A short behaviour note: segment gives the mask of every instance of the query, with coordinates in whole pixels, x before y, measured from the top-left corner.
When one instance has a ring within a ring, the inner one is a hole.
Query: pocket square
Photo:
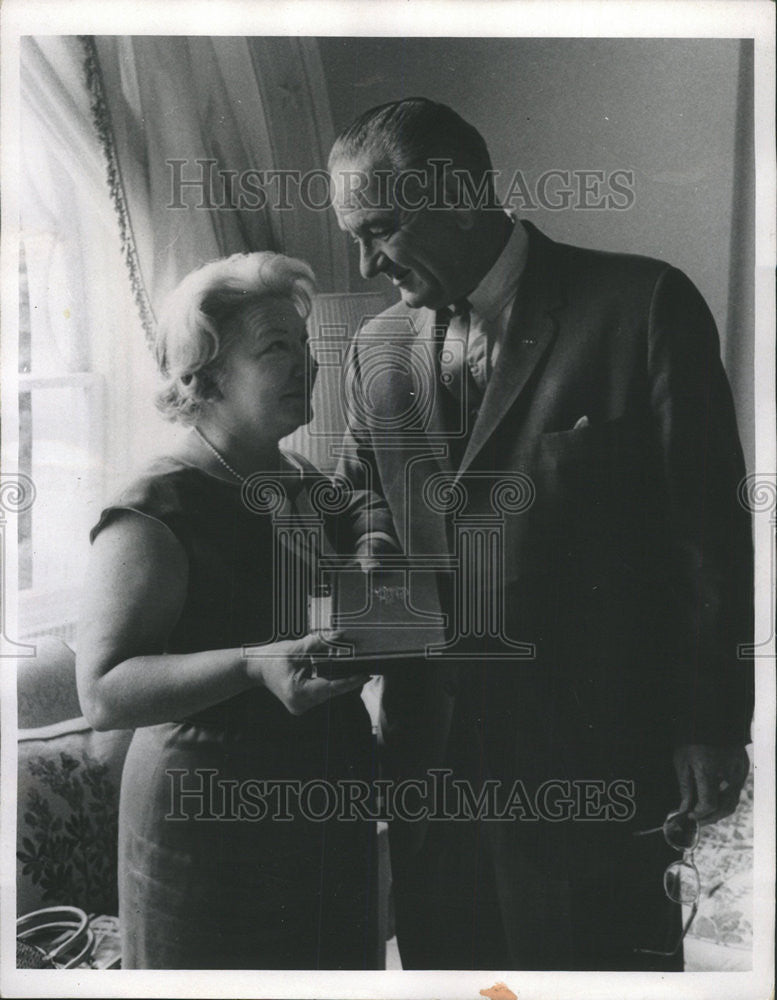
[[[589,426],[589,418],[585,415],[578,419],[574,425],[573,430],[581,429]]]

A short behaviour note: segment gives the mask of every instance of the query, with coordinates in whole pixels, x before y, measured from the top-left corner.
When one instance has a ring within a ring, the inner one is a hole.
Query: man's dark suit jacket
[[[547,778],[635,779],[638,820],[658,822],[679,796],[666,761],[680,743],[741,744],[748,742],[751,693],[750,666],[738,658],[738,646],[752,635],[752,550],[749,515],[738,501],[738,486],[745,473],[730,390],[722,367],[715,323],[699,292],[682,272],[656,259],[594,251],[555,243],[527,223],[530,245],[508,331],[458,468],[444,454],[453,418],[432,357],[434,313],[398,304],[364,326],[352,345],[346,382],[351,428],[341,472],[385,495],[407,554],[416,556],[449,551],[452,516],[433,510],[423,484],[445,470],[467,486],[466,514],[490,513],[493,477],[518,471],[531,479],[534,500],[528,510],[505,517],[502,578],[496,582],[496,600],[503,600],[507,635],[535,646],[534,660],[489,661],[480,655],[494,644],[482,640],[451,684],[450,667],[424,663],[386,678],[383,736],[398,776],[446,764],[459,773],[522,780],[534,787]]]

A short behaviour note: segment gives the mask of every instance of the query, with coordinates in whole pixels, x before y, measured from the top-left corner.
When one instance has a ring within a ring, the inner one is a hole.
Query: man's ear
[[[471,230],[474,226],[476,213],[474,207],[462,203],[462,191],[460,182],[451,171],[445,171],[438,181],[438,197],[442,196],[442,202],[452,214],[453,221],[458,229],[465,231]]]

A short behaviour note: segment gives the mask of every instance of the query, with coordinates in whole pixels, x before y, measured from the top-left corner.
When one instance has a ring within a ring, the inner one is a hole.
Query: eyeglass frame
[[[679,938],[673,950],[665,950],[645,948],[633,948],[634,953],[647,954],[663,957],[671,957],[677,955],[692,924],[698,912],[699,899],[701,894],[700,881],[700,875],[693,856],[700,839],[701,826],[698,820],[693,818],[696,830],[692,845],[688,847],[679,846],[671,841],[666,831],[667,823],[679,816],[687,816],[687,814],[677,812],[668,814],[662,826],[644,830],[634,831],[633,836],[643,836],[659,832],[663,833],[666,843],[671,847],[682,854],[682,862],[675,861],[671,862],[664,871],[663,882],[665,895],[672,902],[684,905],[682,901],[674,899],[669,893],[666,887],[666,876],[675,865],[682,864],[688,864],[695,874],[698,887],[695,897],[691,905],[691,912],[683,927]]]

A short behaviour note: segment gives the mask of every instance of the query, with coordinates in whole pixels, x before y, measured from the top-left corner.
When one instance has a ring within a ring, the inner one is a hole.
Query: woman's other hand
[[[299,640],[286,640],[262,646],[247,647],[244,654],[247,674],[251,680],[264,686],[275,695],[292,715],[300,715],[331,698],[362,687],[369,679],[369,675],[359,674],[331,680],[313,676],[312,656],[325,653],[331,647],[321,633],[312,633]]]

